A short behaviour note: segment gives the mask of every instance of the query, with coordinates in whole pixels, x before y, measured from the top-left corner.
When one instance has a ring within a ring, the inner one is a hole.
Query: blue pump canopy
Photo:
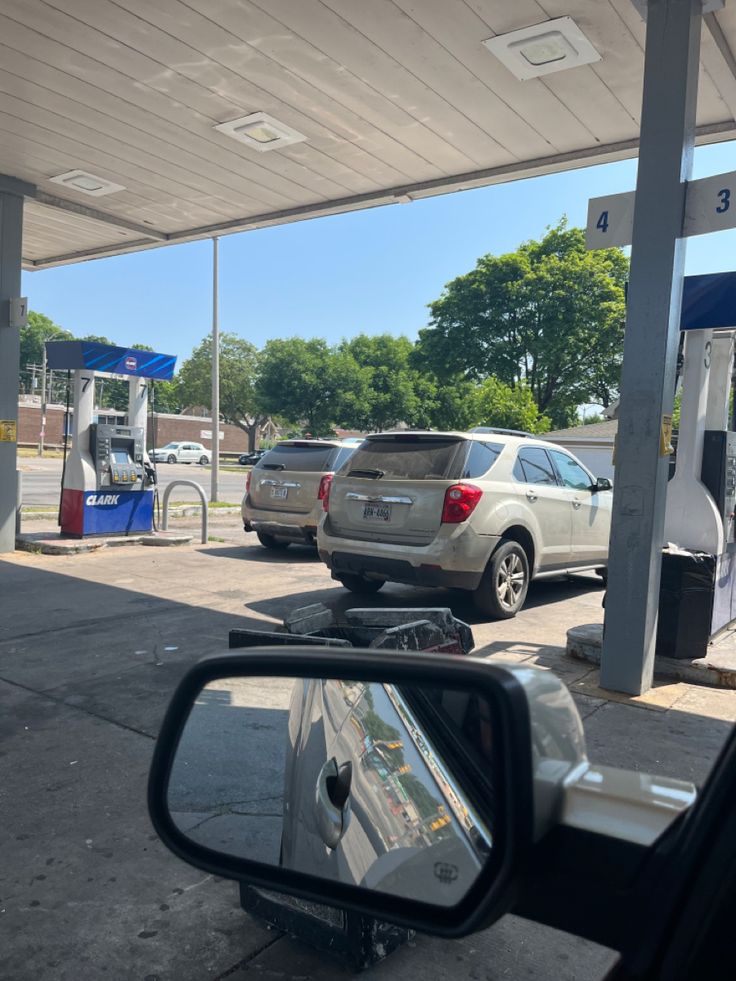
[[[162,380],[170,380],[173,376],[177,357],[170,355],[121,347],[94,342],[74,341],[46,341],[47,363],[49,368],[72,370],[83,369]]]

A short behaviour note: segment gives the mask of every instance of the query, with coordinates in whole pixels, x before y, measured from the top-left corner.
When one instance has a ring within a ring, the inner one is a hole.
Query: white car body
[[[152,455],[155,462],[186,463],[211,463],[211,452],[200,443],[189,441],[172,441],[163,447],[154,449]]]

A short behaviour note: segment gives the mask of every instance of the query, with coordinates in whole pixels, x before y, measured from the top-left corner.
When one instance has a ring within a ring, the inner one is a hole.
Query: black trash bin
[[[710,638],[716,574],[716,556],[708,553],[679,549],[675,551],[663,550],[656,649],[656,656],[680,659],[692,659],[705,657]]]

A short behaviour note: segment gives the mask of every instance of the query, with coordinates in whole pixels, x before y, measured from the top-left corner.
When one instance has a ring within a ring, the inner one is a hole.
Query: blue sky
[[[481,254],[510,252],[523,240],[539,237],[565,213],[572,224],[585,225],[588,198],[634,188],[636,161],[627,161],[397,205],[228,236],[220,240],[220,330],[234,332],[260,347],[270,338],[292,336],[322,336],[332,343],[359,333],[404,333],[412,337],[427,323],[427,305],[452,278],[469,270]],[[32,307],[78,335],[92,333],[106,335],[118,344],[146,343],[159,351],[185,358],[211,328],[211,242],[200,242],[25,274],[23,287]],[[687,273],[698,273],[736,269],[736,235],[735,231],[689,239]],[[696,150],[695,178],[736,170],[736,144],[728,143]]]

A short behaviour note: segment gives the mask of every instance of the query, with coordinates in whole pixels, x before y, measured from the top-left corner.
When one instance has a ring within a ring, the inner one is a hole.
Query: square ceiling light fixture
[[[521,81],[599,61],[602,57],[570,17],[562,17],[485,40],[483,44]]]
[[[82,170],[75,170],[50,178],[50,181],[91,196],[98,197],[118,192],[127,189],[122,185],[112,182]]]
[[[264,112],[256,112],[244,117],[216,125],[214,129],[227,135],[260,152],[281,148],[308,139],[304,135],[280,122]]]

